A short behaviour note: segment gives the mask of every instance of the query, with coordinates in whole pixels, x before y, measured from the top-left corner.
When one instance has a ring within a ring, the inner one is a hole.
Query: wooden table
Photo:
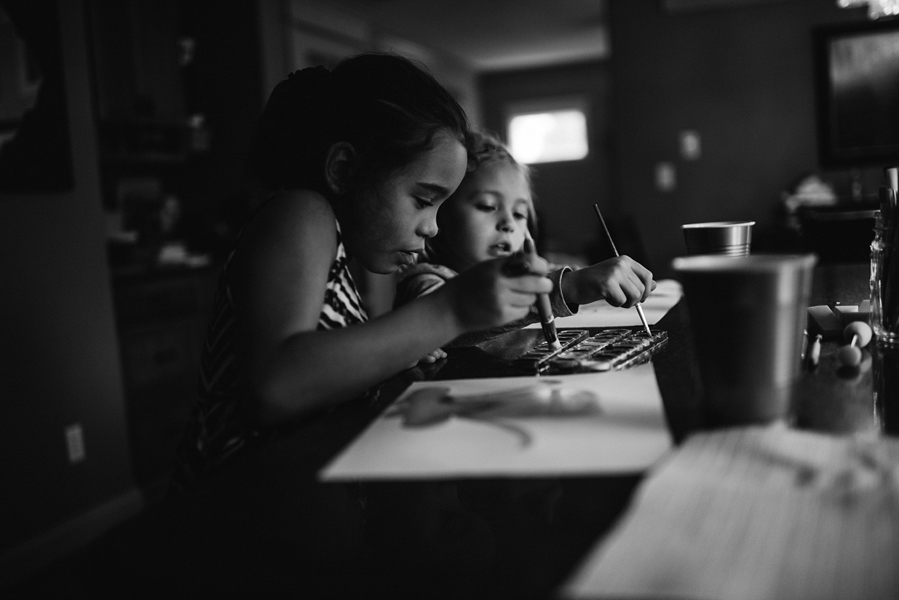
[[[385,383],[378,401],[371,404],[350,403],[297,429],[195,496],[165,503],[106,537],[95,549],[89,589],[114,595],[139,589],[163,597],[178,594],[247,598],[288,592],[304,598],[551,598],[588,550],[611,529],[627,507],[642,475],[525,479],[507,478],[405,482],[399,481],[350,485],[318,482],[316,471],[341,450],[414,379],[518,375],[506,360],[539,341],[540,330],[521,330],[479,347],[450,350],[448,360],[435,367],[407,372]],[[804,373],[796,387],[794,427],[837,433],[877,430],[892,434],[899,430],[898,354],[866,351],[862,367],[854,373],[836,369],[836,342],[826,342],[818,369]],[[670,335],[667,348],[652,358],[667,417],[676,443],[705,426],[699,404],[693,344],[683,300],[656,325]],[[811,304],[835,302],[854,305],[867,296],[867,265],[830,265],[817,268]]]

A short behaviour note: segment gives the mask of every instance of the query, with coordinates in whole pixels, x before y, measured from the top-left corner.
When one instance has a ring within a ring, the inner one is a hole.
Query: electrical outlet
[[[690,130],[680,131],[680,152],[682,157],[686,160],[699,160],[701,156],[701,140],[698,132]]]
[[[80,423],[75,423],[65,428],[65,434],[68,456],[68,458],[71,464],[77,464],[85,460],[86,455],[84,442],[83,431]]]
[[[676,171],[674,165],[669,162],[660,162],[656,164],[655,171],[655,182],[658,190],[664,192],[672,192],[676,187]]]

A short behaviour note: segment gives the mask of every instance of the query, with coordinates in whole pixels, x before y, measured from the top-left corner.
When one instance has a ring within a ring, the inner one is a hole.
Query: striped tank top
[[[179,467],[174,476],[174,486],[183,488],[204,477],[233,459],[250,446],[261,441],[263,434],[257,427],[248,413],[247,401],[240,393],[240,374],[236,365],[234,330],[235,311],[229,280],[229,266],[234,254],[233,250],[224,266],[215,297],[213,314],[208,329],[200,365],[199,399],[178,450]],[[337,221],[337,251],[329,272],[322,310],[319,316],[317,330],[341,328],[366,321],[367,315],[348,266],[348,260],[342,240],[340,226]]]

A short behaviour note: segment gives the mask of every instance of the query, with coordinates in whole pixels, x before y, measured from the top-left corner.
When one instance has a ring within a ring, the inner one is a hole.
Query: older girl
[[[552,284],[541,275],[506,276],[506,256],[479,264],[435,293],[369,321],[347,265],[352,259],[371,272],[388,274],[413,263],[437,231],[437,210],[462,181],[466,169],[469,126],[463,110],[434,78],[407,59],[388,54],[364,54],[344,60],[331,72],[321,66],[293,73],[274,90],[261,117],[249,154],[249,175],[271,194],[246,224],[222,274],[202,364],[202,394],[180,450],[182,484],[207,475],[264,442],[271,433],[302,418],[357,397],[417,361],[421,356],[466,332],[500,325],[525,316],[538,293],[548,292]]]

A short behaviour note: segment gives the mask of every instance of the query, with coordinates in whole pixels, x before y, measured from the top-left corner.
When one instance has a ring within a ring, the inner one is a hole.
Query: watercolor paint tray
[[[554,351],[546,342],[542,342],[513,361],[516,366],[534,372],[586,372],[616,370],[644,362],[667,344],[667,331],[651,330],[651,337],[643,330],[634,330],[622,328],[609,328],[592,335],[586,329],[569,329],[559,330],[558,337],[562,348]]]

